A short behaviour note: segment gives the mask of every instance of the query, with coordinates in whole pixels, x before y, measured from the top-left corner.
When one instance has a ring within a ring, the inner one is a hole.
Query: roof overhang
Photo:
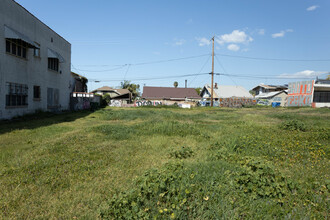
[[[314,84],[314,91],[330,91],[330,84]]]
[[[21,40],[25,42],[30,46],[28,47],[35,48],[39,48],[39,45],[38,45],[26,36],[23,34],[5,25],[5,38],[10,39],[16,39]]]
[[[47,51],[48,55],[48,58],[53,58],[58,59],[60,63],[64,63],[65,61],[64,59],[60,54],[49,48],[48,49],[48,53]]]

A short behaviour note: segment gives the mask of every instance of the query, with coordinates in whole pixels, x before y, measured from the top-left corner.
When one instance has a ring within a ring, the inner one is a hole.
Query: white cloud
[[[259,35],[264,35],[265,33],[265,29],[259,29],[258,32]]]
[[[293,32],[293,30],[291,29],[286,29],[288,30],[283,30],[278,33],[276,33],[272,34],[272,37],[275,38],[284,37],[286,33]]]
[[[217,37],[215,41],[221,45],[223,45],[225,43],[247,43],[253,41],[253,38],[247,35],[244,31],[234,30],[233,32],[229,34],[225,34]]]
[[[197,38],[195,39],[199,42],[199,46],[207,46],[211,44],[211,43],[210,39],[204,38],[205,37],[201,38]]]
[[[325,73],[327,72],[317,71],[309,70],[305,70],[303,71],[291,74],[289,74],[285,73],[280,75],[279,77],[282,78],[313,78]]]
[[[186,40],[182,39],[177,40],[179,39],[174,39],[175,43],[174,41],[174,46],[181,46],[186,42],[184,41]]]
[[[285,33],[285,31],[280,31],[282,32],[272,34],[272,36],[273,38],[284,37]]]
[[[227,46],[227,49],[233,51],[237,51],[241,48],[237,45],[235,44],[231,44]]]
[[[318,5],[314,5],[309,7],[305,10],[309,11],[313,11],[316,10],[319,6]]]

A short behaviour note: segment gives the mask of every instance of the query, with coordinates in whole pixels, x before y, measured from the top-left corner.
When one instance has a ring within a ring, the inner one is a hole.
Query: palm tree
[[[178,86],[178,82],[176,80],[173,85],[174,85],[175,88],[179,87]]]

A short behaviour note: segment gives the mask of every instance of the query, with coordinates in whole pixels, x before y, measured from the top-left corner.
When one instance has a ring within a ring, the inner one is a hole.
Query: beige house
[[[257,100],[257,104],[264,105],[272,105],[273,102],[280,103],[280,106],[285,107],[283,106],[287,106],[287,100],[288,96],[287,91],[279,91],[275,92],[263,93],[256,96],[255,97]]]

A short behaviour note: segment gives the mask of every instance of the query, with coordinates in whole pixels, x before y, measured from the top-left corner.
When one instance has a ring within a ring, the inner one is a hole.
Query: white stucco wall
[[[37,110],[47,111],[47,88],[59,89],[59,103],[61,107],[57,110],[69,110],[69,105],[71,88],[69,88],[71,76],[70,74],[71,58],[71,44],[57,34],[18,4],[11,0],[1,0],[0,3],[0,88],[0,119],[5,119],[28,113],[33,113]],[[25,35],[31,40],[40,44],[40,58],[33,56],[33,49],[29,48],[27,54],[27,59],[22,59],[6,53],[5,25]],[[25,84],[28,86],[28,107],[6,107],[6,82]],[[48,47],[60,54],[66,61],[59,64],[59,72],[52,71],[48,69]],[[41,86],[41,101],[33,101],[33,86]]]

